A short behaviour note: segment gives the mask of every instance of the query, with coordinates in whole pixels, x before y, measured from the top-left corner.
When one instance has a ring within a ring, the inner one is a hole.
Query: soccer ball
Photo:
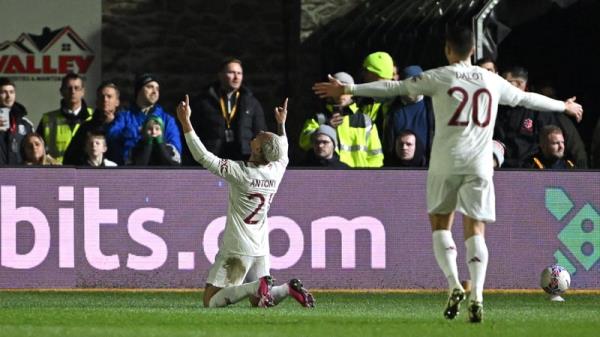
[[[559,265],[553,265],[544,269],[541,274],[541,278],[540,285],[545,292],[551,295],[560,295],[564,293],[568,290],[570,285],[571,279],[569,272],[563,267]]]

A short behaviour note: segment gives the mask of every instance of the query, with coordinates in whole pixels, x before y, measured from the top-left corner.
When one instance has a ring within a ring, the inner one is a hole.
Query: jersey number
[[[247,216],[243,221],[247,224],[252,225],[256,224],[259,220],[252,220],[253,217],[260,211],[263,206],[265,202],[265,196],[259,193],[254,193],[247,195],[248,200],[256,199],[254,198],[259,199],[259,203],[257,207],[254,209],[252,213]]]
[[[491,119],[492,103],[492,98],[490,93],[486,88],[481,88],[474,92],[472,99],[472,118],[476,125],[482,127],[489,125]],[[460,102],[448,124],[451,126],[466,126],[469,122],[467,114],[467,119],[460,120],[463,110],[469,99],[468,91],[461,87],[453,87],[448,90],[448,95],[452,96],[455,92],[459,92],[462,97]],[[479,119],[479,99],[482,94],[486,94],[489,100],[485,117],[485,119],[482,123]]]

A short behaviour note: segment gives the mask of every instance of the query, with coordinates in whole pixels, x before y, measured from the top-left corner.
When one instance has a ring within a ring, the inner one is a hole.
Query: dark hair
[[[416,140],[417,138],[417,136],[415,132],[409,129],[404,129],[397,133],[396,140],[402,137],[408,136],[411,135],[415,137]]]
[[[539,139],[539,143],[542,144],[542,143],[546,144],[547,142],[547,137],[551,134],[559,134],[563,135],[563,132],[561,128],[555,125],[546,125],[540,130]]]
[[[93,129],[87,132],[86,137],[86,138],[95,137],[101,137],[106,138],[106,133],[100,128],[96,128],[98,129]]]
[[[221,62],[219,66],[218,72],[222,72],[228,64],[232,63],[236,63],[242,66],[242,61],[237,58],[233,57],[225,57]]]
[[[524,67],[518,66],[508,66],[502,73],[503,77],[505,77],[509,73],[514,77],[525,79],[527,82],[528,78],[528,72]]]
[[[98,87],[96,92],[98,96],[100,96],[103,89],[108,88],[113,88],[116,92],[118,98],[120,95],[120,91],[118,87],[114,82],[110,81],[103,81]]]
[[[61,83],[61,90],[65,88],[68,82],[68,81],[73,80],[79,79],[82,83],[82,87],[86,87],[85,86],[83,79],[80,75],[76,73],[71,72],[69,73],[68,73],[62,78]]]
[[[483,57],[479,59],[474,63],[479,66],[480,66],[486,63],[492,63],[494,66],[494,68],[497,72],[497,68],[495,60],[491,57]]]
[[[12,85],[10,86],[16,87],[14,83],[10,78],[6,77],[0,77],[0,87],[3,86]]]
[[[473,31],[469,29],[464,27],[453,27],[447,30],[446,41],[450,48],[458,55],[466,57],[470,52],[474,46],[474,36]]]

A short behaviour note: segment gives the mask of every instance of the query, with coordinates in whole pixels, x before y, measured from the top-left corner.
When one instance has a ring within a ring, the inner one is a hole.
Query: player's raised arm
[[[274,110],[275,117],[277,124],[277,132],[279,136],[286,136],[285,124],[287,117],[287,113],[288,99],[287,97],[284,101],[282,106],[275,107]]]
[[[182,130],[184,134],[189,132],[194,131],[190,121],[191,113],[191,108],[189,102],[189,95],[185,94],[185,100],[180,102],[177,107],[177,116],[182,126]]]

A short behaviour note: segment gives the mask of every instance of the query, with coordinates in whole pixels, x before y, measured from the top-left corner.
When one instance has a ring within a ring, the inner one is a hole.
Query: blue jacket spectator
[[[137,78],[135,84],[135,90],[136,104],[130,106],[129,110],[121,111],[109,127],[107,133],[108,146],[122,155],[116,159],[117,164],[121,165],[125,163],[129,157],[131,149],[142,139],[142,135],[141,130],[147,120],[148,116],[153,115],[161,118],[164,123],[164,137],[165,143],[173,145],[180,154],[182,148],[180,132],[174,118],[169,114],[157,103],[159,96],[159,84],[157,78],[150,74],[144,74]]]

